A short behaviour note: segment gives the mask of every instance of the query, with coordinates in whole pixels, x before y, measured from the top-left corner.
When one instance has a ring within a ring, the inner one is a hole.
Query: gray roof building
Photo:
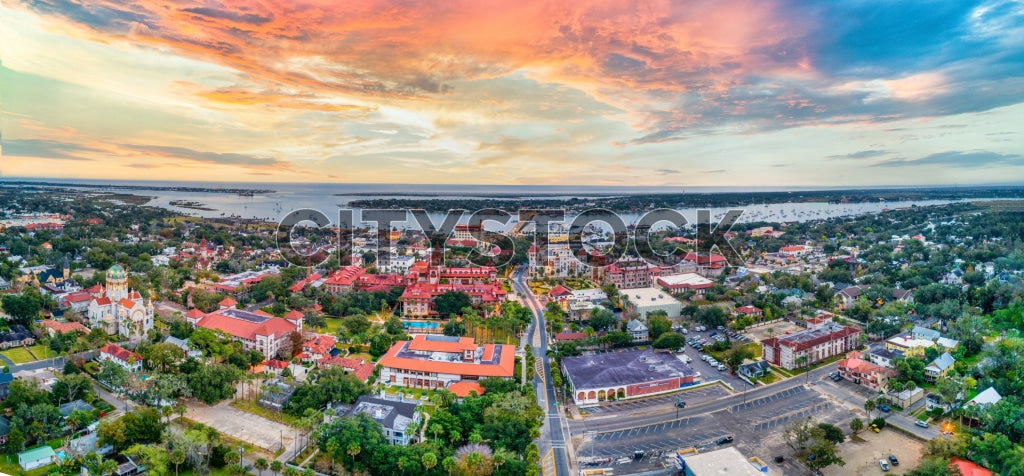
[[[411,402],[396,401],[364,395],[360,396],[348,412],[348,417],[362,412],[382,425],[385,435],[393,445],[406,445],[411,443],[414,435],[409,433],[409,427],[421,418],[416,403]]]

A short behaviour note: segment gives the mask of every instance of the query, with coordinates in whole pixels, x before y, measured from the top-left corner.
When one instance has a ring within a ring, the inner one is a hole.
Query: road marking
[[[544,457],[541,462],[542,470],[542,474],[545,476],[557,476],[557,470],[555,465],[554,456],[554,450],[552,447]]]

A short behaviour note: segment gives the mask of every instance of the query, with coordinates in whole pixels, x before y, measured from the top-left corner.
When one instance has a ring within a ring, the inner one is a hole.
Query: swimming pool
[[[57,450],[55,453],[58,458],[58,460],[62,462],[70,458],[69,454],[64,450]]]
[[[440,327],[439,323],[435,322],[415,321],[403,321],[403,326],[408,328],[419,329],[436,329]]]

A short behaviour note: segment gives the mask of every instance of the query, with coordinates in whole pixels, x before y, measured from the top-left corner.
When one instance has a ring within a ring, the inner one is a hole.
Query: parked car
[[[888,457],[890,464],[894,467],[899,465],[899,462],[896,456],[895,456],[891,454]]]
[[[721,325],[719,325],[718,327],[717,325],[717,330],[721,331],[725,330],[725,327]]]
[[[682,328],[684,329],[681,329],[682,334],[686,335],[687,333],[688,335],[688,330],[686,328]]]
[[[915,425],[922,428],[928,428],[929,426],[930,425],[926,422],[921,420],[917,420],[916,422],[915,420]]]
[[[728,368],[727,366],[723,364],[719,364],[716,368],[720,371],[724,371],[728,370]]]
[[[717,334],[717,332],[711,332],[709,335],[709,337],[713,337],[712,338],[716,336]]]
[[[878,407],[877,408],[883,412],[885,412],[887,413],[891,411],[891,409],[889,406],[882,404],[883,405],[878,405]]]
[[[870,427],[873,432],[878,433],[880,432],[880,428],[876,425],[872,424]]]
[[[879,464],[881,468],[882,471],[889,471],[890,467],[887,461],[883,460],[879,460]]]
[[[733,442],[733,436],[726,436],[718,439],[716,442],[718,445],[722,445]]]
[[[683,401],[679,401],[675,403],[678,408],[684,408],[686,407],[686,403]]]

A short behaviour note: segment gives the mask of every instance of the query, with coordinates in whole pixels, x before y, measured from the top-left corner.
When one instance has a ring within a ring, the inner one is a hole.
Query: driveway
[[[286,449],[285,454],[292,453],[297,433],[296,429],[235,408],[226,401],[213,406],[208,406],[201,403],[189,402],[186,417],[192,420],[214,428],[220,432],[233,438],[250,443],[272,453],[277,451],[283,443]]]

